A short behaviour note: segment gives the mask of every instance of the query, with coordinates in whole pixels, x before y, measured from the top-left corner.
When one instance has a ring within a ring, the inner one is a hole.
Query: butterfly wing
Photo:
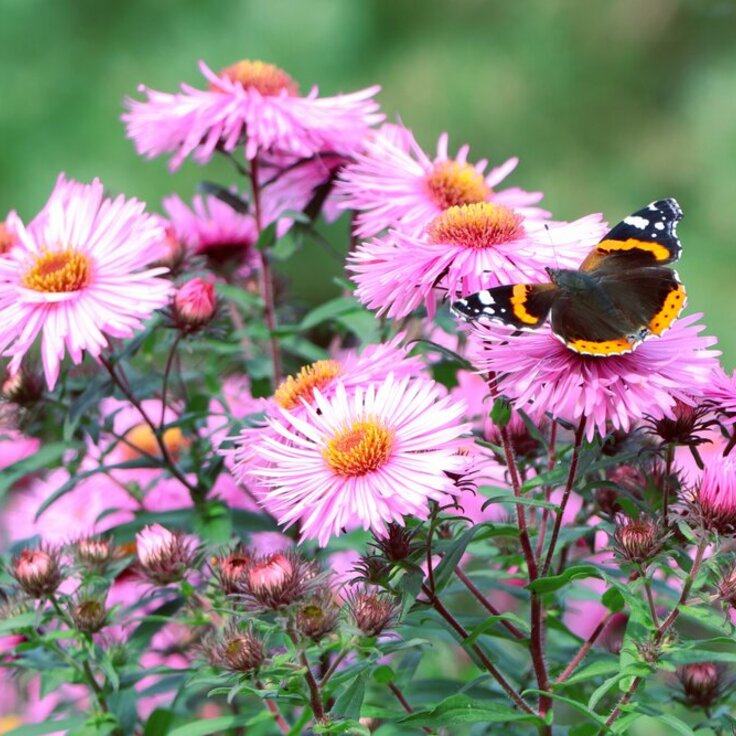
[[[454,314],[466,320],[493,321],[523,330],[536,329],[544,323],[559,293],[558,287],[551,283],[541,284],[521,284],[500,286],[481,291],[454,302],[451,308]]]
[[[602,239],[581,264],[581,270],[589,272],[601,269],[613,270],[662,265],[676,261],[680,257],[681,245],[676,233],[676,225],[682,217],[682,212],[676,200],[671,198],[654,202],[629,216],[618,224]]]

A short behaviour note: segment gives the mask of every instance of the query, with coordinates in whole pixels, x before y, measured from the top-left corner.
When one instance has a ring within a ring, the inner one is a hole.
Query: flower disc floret
[[[522,217],[509,208],[487,202],[450,207],[439,215],[427,227],[427,237],[429,242],[435,244],[447,244],[476,249],[486,248],[517,239],[523,235]]]
[[[78,291],[89,285],[91,279],[92,265],[90,259],[85,254],[69,249],[58,251],[50,251],[43,249],[34,259],[33,265],[22,278],[21,282],[24,287],[40,292],[55,293],[66,293]]]
[[[329,359],[331,360],[321,360],[301,368],[295,376],[289,376],[279,385],[274,394],[274,398],[279,407],[290,410],[300,406],[302,401],[311,402],[315,390],[324,391],[327,386],[344,371],[340,361]]]
[[[394,439],[394,433],[380,423],[369,420],[356,420],[350,426],[340,431],[328,441],[323,453],[325,460],[336,474],[346,477],[361,476],[377,470],[386,464],[391,455]]]
[[[232,82],[240,84],[244,89],[254,89],[264,96],[273,96],[282,94],[291,95],[298,95],[298,85],[286,72],[275,65],[258,60],[249,60],[245,59],[235,63],[221,70],[219,76]],[[210,89],[214,91],[222,91],[219,86],[210,83]]]
[[[427,187],[431,196],[442,209],[485,201],[491,194],[491,188],[487,185],[481,172],[467,162],[449,161],[443,161],[435,164],[426,178]]]

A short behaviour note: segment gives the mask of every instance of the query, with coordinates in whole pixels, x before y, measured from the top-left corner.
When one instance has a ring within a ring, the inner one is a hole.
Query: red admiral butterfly
[[[678,317],[686,303],[686,292],[675,271],[665,266],[679,259],[681,246],[676,234],[676,225],[683,213],[674,198],[654,202],[626,218],[612,229],[585,258],[578,270],[547,268],[550,283],[505,285],[478,292],[452,303],[452,312],[467,320],[496,321],[520,330],[537,329],[549,318],[552,333],[571,350],[585,355],[608,356],[633,352],[644,340],[663,334]]]

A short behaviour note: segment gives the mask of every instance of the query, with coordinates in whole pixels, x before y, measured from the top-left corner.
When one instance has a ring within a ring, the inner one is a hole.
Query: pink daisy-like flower
[[[699,483],[693,494],[692,503],[707,527],[722,534],[736,534],[736,453],[732,453],[725,457],[721,455],[710,458],[700,477]]]
[[[498,374],[500,391],[511,398],[515,406],[524,410],[538,421],[547,414],[577,423],[585,416],[587,438],[592,439],[596,432],[605,437],[608,423],[617,429],[628,431],[634,423],[646,417],[670,416],[677,400],[692,404],[693,388],[708,381],[719,351],[708,349],[716,343],[716,338],[699,335],[705,327],[694,323],[703,315],[695,314],[679,319],[667,333],[640,345],[635,352],[619,356],[599,357],[581,355],[566,348],[546,326],[535,332],[526,332],[514,335],[510,330],[476,324],[470,328],[474,338],[473,363],[480,369]]]
[[[704,389],[702,398],[714,411],[722,422],[728,427],[733,428],[736,424],[736,370],[730,377],[721,366],[717,366],[714,370],[707,385]]]
[[[75,364],[80,363],[85,350],[96,358],[107,344],[107,336],[121,338],[130,337],[154,311],[167,303],[171,289],[171,282],[157,277],[167,272],[166,268],[146,268],[159,254],[164,235],[155,219],[144,213],[144,204],[134,199],[106,199],[100,180],[88,185],[66,180],[62,174],[42,212],[26,228],[14,212],[9,217],[9,224],[20,240],[0,263],[0,351],[12,356],[9,367],[14,374],[38,335],[42,333],[42,357],[48,388],[53,388],[58,378],[61,362],[67,350]]]
[[[230,152],[244,145],[245,157],[250,160],[260,154],[289,155],[308,158],[323,151],[350,154],[360,146],[370,127],[383,119],[373,98],[380,88],[373,87],[350,94],[319,98],[316,86],[305,96],[299,96],[297,84],[288,74],[274,65],[258,61],[243,60],[215,74],[202,60],[199,66],[210,87],[205,91],[182,83],[180,93],[172,94],[151,90],[143,86],[138,89],[147,97],[145,101],[126,99],[127,112],[122,116],[129,137],[134,140],[138,153],[149,158],[172,152],[170,167],[174,171],[190,154],[197,163],[207,163],[217,149]]]
[[[344,528],[359,523],[364,528],[383,534],[389,521],[403,524],[403,515],[426,515],[428,501],[458,492],[449,474],[463,474],[467,459],[456,452],[462,445],[461,435],[468,431],[468,425],[458,422],[466,408],[442,394],[434,381],[405,379],[398,380],[390,376],[380,384],[356,389],[350,395],[341,384],[331,400],[325,399],[318,390],[314,394],[314,406],[306,406],[304,419],[282,409],[282,419],[271,419],[269,423],[279,439],[264,433],[256,449],[268,464],[249,470],[268,488],[260,494],[260,503],[286,527],[299,521],[303,539],[316,539],[323,547]]]
[[[343,197],[340,207],[361,212],[357,219],[355,232],[358,237],[369,237],[389,228],[418,233],[435,217],[448,207],[483,202],[491,202],[513,208],[528,217],[549,215],[545,211],[530,206],[540,201],[544,195],[540,192],[529,192],[516,188],[493,191],[516,167],[519,159],[513,158],[485,173],[487,160],[472,164],[467,161],[469,146],[463,145],[453,159],[448,155],[448,134],[444,133],[439,137],[435,159],[430,159],[418,144],[410,130],[394,124],[384,124],[375,134],[367,139],[364,152],[354,155],[355,162],[341,173],[338,191]]]
[[[521,213],[503,205],[483,202],[450,207],[434,218],[420,235],[393,229],[387,235],[360,244],[348,259],[348,266],[357,285],[356,296],[368,307],[391,318],[402,318],[424,303],[430,316],[434,314],[438,295],[459,298],[480,290],[507,283],[547,281],[546,267],[576,268],[593,245],[600,240],[606,229],[600,215],[591,215],[569,223],[524,217]]]

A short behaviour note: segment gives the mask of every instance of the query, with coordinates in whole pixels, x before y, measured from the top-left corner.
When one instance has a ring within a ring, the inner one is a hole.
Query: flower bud
[[[736,609],[736,568],[732,568],[721,580],[718,585],[718,594],[723,604],[729,608]]]
[[[262,641],[256,636],[250,628],[242,632],[235,624],[231,624],[220,634],[209,638],[205,643],[204,647],[206,655],[211,664],[215,667],[242,674],[251,674],[257,671],[265,660],[265,654]]]
[[[376,542],[371,544],[381,551],[386,560],[393,562],[399,562],[404,560],[422,546],[412,541],[417,531],[404,527],[393,522],[387,525],[386,535],[381,537],[376,537]]]
[[[108,612],[105,606],[104,598],[99,596],[88,596],[82,595],[77,598],[70,607],[70,613],[75,626],[78,631],[90,634],[100,631],[108,622]]]
[[[161,218],[164,228],[165,236],[161,244],[162,252],[162,256],[152,265],[157,266],[163,266],[168,268],[173,272],[178,270],[182,263],[185,253],[185,249],[181,241],[177,236],[173,227]]]
[[[684,691],[687,702],[691,705],[707,709],[714,705],[720,696],[723,676],[723,669],[713,662],[698,662],[684,665],[678,669],[677,674]]]
[[[356,580],[371,584],[382,584],[391,572],[391,567],[382,555],[369,555],[362,555],[360,559],[353,568],[357,575]]]
[[[115,555],[115,547],[108,539],[91,537],[87,537],[77,541],[74,546],[74,553],[78,564],[90,571],[99,574],[103,573]]]
[[[252,556],[242,547],[238,546],[234,551],[227,555],[214,558],[212,565],[217,580],[223,592],[227,595],[231,595],[240,591],[252,562]]]
[[[174,318],[179,327],[185,331],[194,331],[204,326],[212,320],[216,310],[216,299],[214,289],[214,283],[197,277],[190,280],[178,288],[174,298],[173,309]]]
[[[351,618],[356,626],[366,637],[374,637],[379,635],[387,628],[397,621],[400,610],[400,606],[394,597],[387,593],[371,591],[367,588],[361,588],[352,592],[348,598],[348,608]]]
[[[625,517],[619,517],[614,535],[616,550],[623,559],[634,564],[641,565],[649,562],[662,548],[662,534],[659,526],[651,517],[642,516],[636,520],[629,519]]]
[[[727,457],[715,457],[707,464],[702,474],[700,485],[693,494],[691,504],[691,511],[695,521],[710,530],[723,535],[731,535],[736,534],[736,455],[731,454]]]
[[[59,551],[54,548],[42,547],[34,550],[23,550],[18,556],[13,559],[11,572],[25,593],[35,598],[42,598],[54,593],[62,581],[62,574]]]
[[[330,588],[325,587],[319,590],[298,608],[296,616],[296,629],[304,638],[309,639],[316,643],[335,630],[337,626],[340,609],[335,599],[335,595]]]
[[[145,527],[136,536],[136,545],[139,564],[142,571],[152,582],[163,585],[181,580],[193,562],[195,554],[195,545],[193,540],[187,538],[179,532],[172,532],[157,524]]]
[[[712,410],[706,406],[692,406],[677,399],[672,410],[672,417],[664,416],[660,418],[647,417],[645,423],[648,428],[648,433],[658,436],[664,444],[695,445],[710,441],[698,434],[704,432],[716,422],[712,419],[706,419]]]
[[[35,404],[42,397],[44,388],[41,376],[31,370],[21,367],[21,369],[12,374],[8,370],[0,388],[0,396],[6,401],[22,407],[29,407]]]
[[[314,588],[318,571],[314,564],[308,562],[291,552],[283,553],[279,552],[254,559],[243,578],[241,590],[256,607],[272,610],[288,606],[302,599],[308,592]]]

